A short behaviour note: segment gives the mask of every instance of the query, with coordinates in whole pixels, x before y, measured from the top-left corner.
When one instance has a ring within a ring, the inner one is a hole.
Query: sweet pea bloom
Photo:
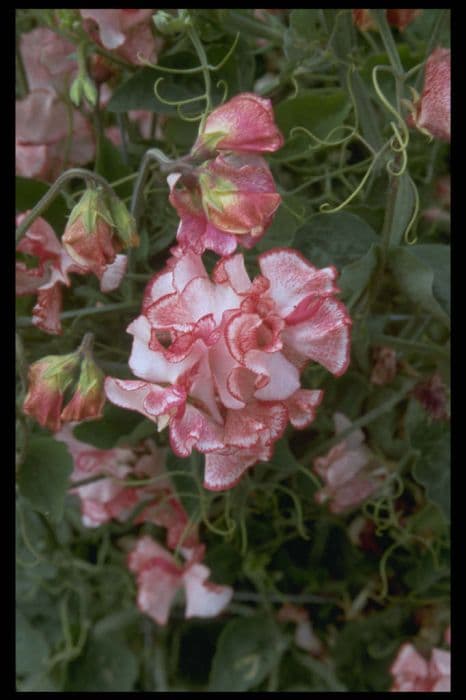
[[[180,456],[188,456],[194,448],[205,454],[205,487],[211,490],[223,490],[234,486],[247,468],[259,460],[270,460],[275,442],[282,434],[289,420],[298,429],[312,422],[323,391],[301,389],[299,373],[310,360],[318,362],[338,377],[345,372],[349,363],[350,321],[346,308],[334,298],[339,289],[333,284],[338,272],[332,267],[318,269],[292,249],[275,249],[259,256],[260,274],[251,282],[240,254],[219,260],[209,278],[199,255],[179,251],[147,285],[140,316],[127,327],[134,338],[129,365],[139,380],[106,379],[105,388],[109,400],[122,407],[141,412],[161,429],[168,425],[172,450]]]
[[[269,99],[260,97],[253,93],[241,93],[217,108],[208,116],[203,131],[193,148],[193,153],[200,149],[251,153],[272,152],[282,147],[284,140],[282,135],[275,123],[272,104]]]
[[[169,478],[165,471],[166,449],[157,447],[152,440],[146,440],[139,446],[130,448],[118,447],[105,450],[96,448],[79,440],[74,436],[73,430],[78,423],[69,423],[53,436],[67,445],[74,463],[71,481],[76,482],[95,476],[104,475],[108,477],[71,490],[80,500],[83,525],[87,527],[97,527],[113,519],[124,522],[137,505],[146,505],[136,517],[134,523],[150,522],[167,529],[167,546],[174,550],[179,544],[189,547],[199,547],[196,528],[188,528],[188,515],[175,495]],[[124,481],[127,477],[144,480],[155,479],[154,483],[136,487],[125,486]]]
[[[149,9],[82,9],[80,13],[84,21],[84,27],[95,40],[108,50],[113,50],[120,56],[129,62],[138,65],[140,62],[137,56],[142,55],[145,59],[153,61],[157,50],[157,44],[151,31],[153,10]]]
[[[413,111],[409,116],[407,121],[410,126],[414,126],[427,135],[450,142],[451,122],[451,53],[449,49],[437,48],[432,53],[426,62],[423,91],[420,97],[415,100]]]
[[[235,251],[238,243],[250,249],[264,234],[271,222],[282,198],[276,191],[274,180],[266,163],[260,156],[227,154],[205,163],[196,172],[194,178],[187,179],[180,174],[174,173],[168,176],[170,188],[170,202],[176,209],[181,219],[177,234],[177,241],[183,250],[192,250],[200,255],[207,247],[220,255],[228,255]]]
[[[364,444],[364,433],[359,429],[352,432],[349,436],[334,447],[325,455],[314,460],[314,470],[325,482],[325,486],[315,494],[316,501],[320,503],[330,500],[330,510],[334,513],[339,513],[356,506],[369,497],[381,484],[385,476],[385,470],[376,464],[374,456]],[[342,413],[335,413],[334,417],[335,429],[337,434],[349,427],[351,423]]]
[[[20,51],[28,85],[30,91],[42,89],[58,93],[62,95],[66,93],[77,72],[77,63],[75,57],[76,47],[53,31],[44,27],[38,27],[30,31],[22,34],[20,38]]]
[[[183,565],[178,565],[172,555],[148,536],[140,537],[128,558],[128,568],[136,574],[138,587],[137,602],[140,610],[160,625],[166,625],[175,596],[180,589],[184,589],[186,601],[185,618],[198,617],[208,618],[217,616],[230,602],[233,592],[229,586],[222,586],[211,583],[207,580],[211,571],[199,561],[201,554],[199,549],[181,549],[186,560]]]
[[[47,356],[30,365],[28,373],[28,391],[23,406],[23,412],[27,415],[34,417],[40,425],[54,431],[58,430],[61,426],[61,416],[64,393],[73,380],[73,373],[79,362],[79,356],[76,352],[68,355],[58,356]]]
[[[33,309],[33,324],[50,334],[62,334],[60,316],[62,305],[62,285],[70,287],[69,273],[85,274],[91,271],[89,266],[78,265],[70,256],[57,238],[51,226],[39,216],[32,224],[17,246],[17,252],[38,257],[39,265],[34,268],[29,267],[22,261],[16,261],[16,295],[37,294],[37,302]],[[105,266],[100,276],[100,287],[103,292],[112,291],[118,287],[126,270],[127,258],[123,255],[117,255],[112,263]],[[17,223],[19,226],[26,213],[17,216]]]
[[[67,166],[85,165],[95,158],[95,141],[90,122],[77,110],[68,111],[67,106],[50,90],[41,88],[31,91],[25,98],[16,101],[16,174],[32,178],[41,179],[49,182],[55,180],[65,167],[65,158]],[[68,145],[69,121],[71,120],[71,138]]]
[[[450,652],[439,649],[433,649],[430,660],[426,661],[419,653],[412,644],[404,643],[401,647],[391,667],[390,671],[395,680],[390,691],[395,692],[450,692],[451,687],[450,680],[451,673],[450,668]]]

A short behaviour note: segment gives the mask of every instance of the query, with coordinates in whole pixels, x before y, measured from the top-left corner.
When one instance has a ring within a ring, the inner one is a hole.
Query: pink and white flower
[[[130,448],[117,447],[105,450],[96,448],[75,438],[72,430],[78,423],[69,423],[54,435],[56,439],[66,444],[73,458],[74,465],[71,477],[71,482],[78,482],[93,476],[103,475],[107,477],[77,488],[70,491],[80,498],[83,525],[87,527],[97,527],[113,519],[124,522],[137,505],[146,505],[134,519],[135,524],[150,522],[167,529],[167,546],[174,550],[180,545],[194,548],[199,546],[196,526],[190,528],[187,513],[175,495],[168,475],[165,470],[166,449],[157,447],[152,440],[147,440],[138,447]],[[126,477],[138,478],[142,480],[154,479],[154,483],[140,486],[126,486],[124,482]]]
[[[334,267],[318,269],[292,249],[274,249],[259,256],[260,274],[251,282],[240,254],[220,259],[209,278],[199,255],[178,250],[165,269],[155,276],[147,286],[140,316],[127,327],[134,338],[129,364],[138,380],[106,379],[105,388],[109,400],[122,407],[138,411],[163,428],[168,424],[172,449],[179,456],[188,456],[194,448],[205,454],[205,488],[222,491],[235,485],[246,469],[258,461],[271,459],[274,442],[282,435],[289,420],[296,428],[303,428],[313,420],[324,392],[301,388],[299,373],[310,360],[317,361],[337,376],[345,372],[349,362],[350,320],[345,306],[334,298],[338,290],[334,283],[337,273]]]
[[[315,494],[316,501],[320,503],[330,501],[330,510],[334,513],[339,513],[358,505],[369,497],[381,484],[386,476],[385,469],[376,463],[374,456],[364,443],[364,433],[359,429],[353,431],[347,438],[336,445],[325,455],[314,460],[314,470],[325,482],[325,486]],[[334,418],[336,434],[340,433],[350,426],[351,422],[342,413],[335,413]]]
[[[179,565],[171,554],[148,536],[140,537],[128,558],[129,569],[136,574],[138,587],[137,602],[140,610],[149,616],[160,625],[166,625],[175,597],[179,590],[184,590],[186,605],[185,618],[200,617],[207,618],[217,616],[229,603],[234,592],[230,587],[213,584],[208,581],[210,570],[199,562],[201,554],[199,548],[182,550],[185,560],[185,564]]]
[[[411,643],[405,643],[401,647],[390,670],[394,680],[391,692],[450,692],[451,686],[450,680],[451,674],[451,666],[450,651],[433,648],[429,662],[420,654]]]
[[[407,121],[410,126],[414,126],[429,136],[450,142],[451,122],[451,50],[439,47],[433,51],[427,60],[425,70],[423,91],[420,97],[415,101],[412,114],[410,114]]]
[[[20,51],[28,85],[29,91],[42,89],[57,93],[62,95],[66,93],[73,79],[77,73],[76,46],[65,40],[55,32],[45,27],[38,27],[30,31],[22,34],[20,40]]]
[[[183,250],[192,250],[200,255],[206,249],[210,249],[220,255],[227,255],[233,253],[240,242],[245,248],[252,248],[265,233],[272,220],[282,198],[276,191],[274,180],[266,163],[261,156],[228,154],[219,156],[214,160],[207,161],[192,174],[186,177],[178,173],[172,173],[168,178],[170,189],[170,201],[177,211],[181,220],[177,233],[177,241]]]
[[[319,656],[322,650],[322,644],[320,640],[315,634],[309,615],[306,609],[286,602],[279,610],[277,616],[277,620],[282,623],[291,622],[296,625],[294,639],[295,645],[315,656]]]
[[[224,104],[218,107],[208,116],[203,131],[193,148],[194,153],[198,150],[206,150],[231,151],[249,153],[274,152],[283,146],[284,138],[275,123],[272,104],[270,100],[259,96],[253,93],[242,93],[237,95]]]

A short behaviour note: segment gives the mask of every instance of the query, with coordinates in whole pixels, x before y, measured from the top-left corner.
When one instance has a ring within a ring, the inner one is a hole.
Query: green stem
[[[76,309],[64,312],[60,314],[60,319],[63,320],[90,315],[100,314],[115,311],[128,310],[138,308],[141,303],[133,301],[131,302],[119,302],[99,307],[89,307],[82,309]],[[16,325],[20,328],[29,327],[33,325],[31,317],[18,317]]]
[[[386,9],[371,9],[370,11],[375,20],[383,43],[391,64],[393,67],[396,75],[401,77],[404,71],[396,45],[391,31],[386,18]]]
[[[81,178],[89,182],[102,186],[112,197],[116,196],[113,190],[106,180],[102,176],[82,168],[73,168],[66,171],[60,175],[47,192],[23,220],[16,230],[16,243],[17,245],[23,236],[32,224],[48,207],[56,197],[63,187],[65,183],[74,178]]]
[[[237,14],[233,11],[231,11],[226,18],[226,22],[225,27],[227,31],[240,31],[253,36],[266,38],[276,42],[282,43],[284,30],[282,31],[277,28],[270,27],[265,23],[243,15]]]
[[[211,95],[211,79],[208,59],[202,43],[197,33],[192,25],[188,28],[188,35],[195,49],[201,64],[205,87],[205,93],[206,107],[199,126],[199,134],[203,133],[205,121],[212,108]]]

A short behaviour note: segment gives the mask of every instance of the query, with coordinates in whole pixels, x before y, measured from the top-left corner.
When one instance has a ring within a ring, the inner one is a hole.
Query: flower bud
[[[105,396],[103,390],[104,378],[104,374],[91,358],[86,354],[82,362],[80,374],[76,390],[70,401],[61,413],[61,417],[62,421],[81,421],[101,417],[104,404],[105,404]]]
[[[429,57],[426,63],[423,92],[420,97],[416,97],[412,113],[407,120],[408,126],[414,126],[426,135],[450,142],[451,123],[451,53],[449,49],[437,48]]]
[[[216,109],[207,118],[203,132],[199,137],[192,151],[203,149],[214,150],[229,150],[253,153],[277,151],[283,144],[283,137],[275,123],[271,100],[257,96],[253,93],[241,93]]]
[[[122,200],[114,196],[110,201],[110,209],[116,234],[120,240],[124,248],[131,247],[135,247],[139,245],[139,237],[136,231],[136,223],[133,217]]]
[[[65,250],[74,261],[83,268],[94,273],[100,279],[109,264],[113,263],[121,247],[119,243],[113,236],[113,220],[104,200],[103,194],[98,189],[87,189],[80,201],[71,212],[62,240]]]
[[[29,388],[23,406],[24,413],[35,418],[39,424],[55,432],[61,428],[61,415],[64,392],[73,380],[73,373],[79,362],[79,353],[73,353],[62,356],[47,356],[31,365],[28,372]]]
[[[213,225],[222,231],[237,235],[249,235],[256,240],[264,233],[281,201],[280,195],[276,192],[274,180],[265,161],[259,156],[232,154],[218,157],[200,168],[199,181],[202,197],[203,208],[208,219]]]
[[[169,36],[177,33],[184,32],[190,23],[189,15],[185,9],[178,10],[178,16],[174,16],[163,10],[159,10],[153,17],[153,21],[157,29],[161,34]]]

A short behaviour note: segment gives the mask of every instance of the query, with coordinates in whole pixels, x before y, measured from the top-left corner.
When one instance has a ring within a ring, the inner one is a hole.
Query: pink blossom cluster
[[[84,21],[84,28],[96,42],[106,49],[111,51],[130,63],[140,65],[140,57],[152,62],[156,60],[156,52],[159,47],[160,39],[156,40],[151,30],[152,22],[152,16],[155,10],[149,9],[83,9],[79,11]]]
[[[74,57],[75,47],[48,28],[40,27],[21,35],[20,50],[29,91],[28,96],[16,101],[16,174],[52,182],[60,174],[65,166],[84,165],[95,158],[95,140],[90,121],[64,99],[77,72],[77,64]]]
[[[380,487],[386,476],[385,468],[378,464],[374,456],[364,443],[364,433],[359,429],[352,431],[346,439],[341,441],[330,450],[326,455],[314,459],[314,471],[325,481],[325,486],[315,494],[316,502],[323,503],[329,500],[331,512],[338,513],[343,512],[358,505],[365,500]],[[351,421],[340,413],[334,413],[335,430],[337,435],[352,425]]]
[[[137,380],[106,379],[105,388],[108,399],[121,407],[138,411],[157,424],[160,430],[168,425],[171,447],[178,456],[188,456],[194,448],[205,455],[205,487],[211,490],[224,490],[234,486],[248,467],[260,460],[267,461],[272,456],[274,444],[290,422],[295,428],[305,428],[313,419],[324,392],[301,388],[300,373],[309,361],[316,361],[337,377],[346,371],[349,359],[351,321],[343,304],[335,298],[337,273],[334,267],[318,269],[292,249],[275,249],[258,256],[260,272],[251,282],[241,253],[220,259],[209,277],[199,255],[177,249],[165,268],[149,282],[144,295],[141,313],[127,329],[134,338],[129,364]]]
[[[185,563],[179,565],[171,553],[147,535],[140,536],[133,546],[128,556],[128,567],[136,575],[138,590],[137,598],[139,609],[161,625],[167,624],[171,604],[179,589],[184,589],[187,603],[186,616],[208,617],[217,615],[229,603],[233,592],[230,587],[217,585],[208,581],[210,570],[201,563],[206,549],[198,540],[197,528],[190,525],[187,513],[176,496],[165,468],[166,449],[157,447],[151,439],[136,447],[121,447],[104,450],[95,448],[75,438],[73,434],[76,423],[65,426],[54,437],[68,446],[74,465],[70,480],[75,483],[95,476],[105,475],[102,479],[71,489],[80,499],[83,524],[87,527],[97,527],[113,519],[124,522],[139,505],[141,509],[133,522],[137,524],[149,522],[167,529],[166,544],[170,550],[180,549]],[[125,479],[129,477],[152,480],[152,483],[134,487],[126,486]]]
[[[404,643],[401,647],[390,669],[394,680],[391,690],[393,692],[450,692],[451,686],[450,680],[451,672],[451,666],[450,651],[434,648],[428,662],[411,643]]]
[[[252,248],[265,233],[282,199],[276,190],[274,180],[267,164],[260,154],[277,150],[283,145],[283,138],[275,123],[271,101],[251,93],[241,93],[216,109],[209,115],[187,161],[198,164],[185,167],[182,171],[171,173],[168,177],[171,203],[181,218],[176,240],[183,251],[190,250],[201,255],[206,248],[220,255],[233,254],[239,242],[246,248]]]
[[[51,226],[40,216],[31,225],[17,247],[17,252],[37,257],[39,264],[35,267],[30,267],[23,261],[16,261],[16,295],[37,294],[37,300],[32,313],[32,321],[35,326],[51,334],[62,334],[60,315],[62,308],[62,288],[71,286],[69,273],[81,274],[98,273],[102,292],[110,292],[118,287],[125,273],[127,264],[127,256],[113,254],[113,261],[99,267],[98,272],[92,263],[86,264],[84,260],[80,265],[70,256],[55,234]],[[27,213],[17,216],[17,225],[22,222]]]

